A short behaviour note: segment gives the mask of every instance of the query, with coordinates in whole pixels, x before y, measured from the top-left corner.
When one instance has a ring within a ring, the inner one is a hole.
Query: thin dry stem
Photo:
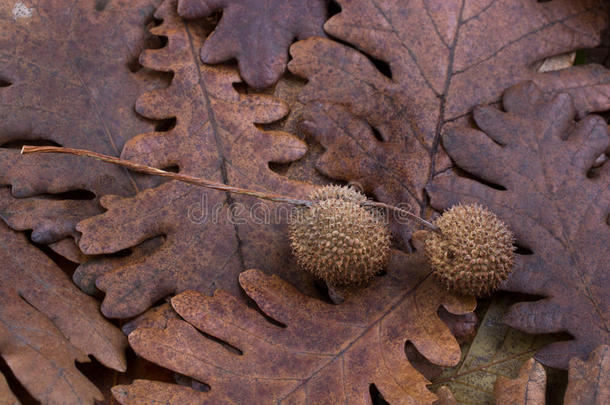
[[[170,172],[118,158],[86,150],[51,146],[23,146],[21,154],[40,153],[59,153],[90,157],[102,161],[114,164],[136,172],[164,177],[207,188],[256,197],[262,199],[283,203],[288,203],[296,205],[312,205],[313,202],[272,193],[235,187],[188,175]]]
[[[433,224],[410,212],[400,208],[396,207],[380,202],[370,201],[366,201],[363,205],[376,207],[388,209],[394,211],[398,213],[406,216],[413,220],[438,233],[440,233],[440,229]]]
[[[254,190],[235,187],[184,174],[170,172],[115,157],[102,154],[86,150],[52,146],[23,146],[20,154],[45,153],[58,153],[89,157],[102,161],[114,164],[136,172],[164,177],[206,188],[224,191],[237,194],[252,196],[258,198],[281,203],[287,203],[295,205],[310,206],[316,203],[313,201],[300,199],[268,192]],[[410,212],[387,204],[371,201],[367,201],[365,205],[388,209],[397,212],[410,218],[418,222],[428,228],[436,232],[440,232],[438,227]]]

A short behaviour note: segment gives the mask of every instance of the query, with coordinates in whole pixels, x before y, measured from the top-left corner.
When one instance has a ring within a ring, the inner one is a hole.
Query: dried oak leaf
[[[601,345],[591,353],[589,360],[585,362],[577,358],[571,359],[569,365],[568,384],[564,399],[564,405],[604,405],[610,403],[610,387],[608,383],[610,379],[610,347],[606,345]],[[494,388],[494,393],[497,405],[545,405],[546,374],[544,368],[534,358],[525,363],[516,379],[510,379],[503,377],[499,377]]]
[[[496,401],[496,405],[545,405],[546,373],[542,365],[531,358],[522,366],[517,377],[512,379],[501,376],[498,377],[494,386],[494,394]]]
[[[435,405],[458,405],[458,403],[455,399],[452,393],[448,387],[443,386],[438,389],[437,394],[439,398],[434,404]]]
[[[592,62],[601,64],[607,67],[610,67],[610,28],[607,28],[602,35],[602,40],[601,44],[597,47],[592,49],[587,50],[584,54],[584,59],[588,62]]]
[[[117,268],[105,270],[105,274],[97,279],[97,287],[106,292],[101,311],[108,317],[130,317],[140,313],[165,296],[191,289],[206,293],[222,288],[239,295],[238,274],[248,268],[266,268],[305,288],[314,288],[309,274],[298,270],[292,261],[285,225],[291,207],[234,196],[222,192],[206,190],[177,182],[171,182],[144,191],[131,198],[107,196],[100,201],[108,212],[80,222],[76,228],[83,233],[79,245],[85,254],[113,253],[136,245],[152,237],[164,236],[163,244],[148,255]],[[283,102],[271,96],[240,94],[232,85],[240,81],[237,71],[231,68],[203,65],[195,52],[207,34],[203,26],[180,19],[176,13],[176,0],[167,0],[160,6],[155,16],[164,22],[151,30],[154,34],[168,37],[168,44],[164,48],[145,51],[140,57],[141,64],[156,70],[174,72],[173,80],[168,88],[144,94],[137,100],[136,111],[147,117],[157,119],[177,118],[176,127],[167,132],[157,132],[138,135],[127,143],[122,153],[123,158],[158,167],[177,166],[180,172],[240,187],[255,188],[298,197],[305,197],[314,187],[304,182],[293,181],[272,171],[269,162],[292,162],[307,152],[306,144],[290,134],[259,129],[256,125],[274,122],[289,112]],[[74,277],[78,280],[90,279],[87,266],[81,266]]]
[[[90,362],[88,355],[92,355],[105,366],[121,371],[126,371],[124,352],[127,342],[121,331],[105,320],[99,312],[98,302],[78,290],[60,268],[45,255],[30,244],[25,236],[9,229],[6,225],[0,223],[0,355],[16,377],[32,396],[43,403],[58,404],[93,404],[94,400],[103,400],[102,393],[75,367],[75,362]]]
[[[15,396],[11,391],[6,380],[3,375],[0,374],[0,405],[16,405],[20,404],[20,403]]]
[[[610,403],[610,369],[610,346],[606,345],[602,345],[593,351],[586,362],[576,358],[571,359],[569,363],[569,380],[564,399],[564,405],[580,405],[584,404],[601,405]]]
[[[284,72],[288,58],[288,49],[293,40],[324,35],[323,25],[327,17],[327,0],[180,0],[178,4],[178,15],[187,18],[199,18],[209,16],[220,9],[223,11],[219,24],[201,48],[201,58],[204,63],[217,63],[237,59],[241,76],[247,84],[255,88],[263,88],[273,85]]]
[[[149,183],[149,179],[137,179],[125,170],[72,156],[20,156],[18,146],[23,143],[44,142],[92,150],[118,156],[126,140],[139,133],[151,130],[154,124],[138,116],[132,108],[137,96],[159,85],[158,74],[142,68],[135,73],[137,57],[143,47],[153,45],[144,27],[159,0],[114,1],[110,2],[79,1],[68,4],[62,0],[34,1],[30,0],[14,1],[2,0],[0,4],[0,155],[0,185],[9,185],[11,189],[0,189],[0,217],[15,230],[33,229],[32,240],[41,243],[52,243],[68,237],[79,237],[74,227],[81,219],[101,213],[97,197],[107,194],[132,195]],[[77,193],[84,190],[94,194]]]
[[[540,348],[558,339],[547,335],[530,335],[511,328],[503,323],[503,319],[513,301],[505,294],[495,294],[481,321],[475,337],[470,346],[463,348],[464,356],[460,363],[454,368],[444,370],[440,375],[429,377],[433,383],[430,387],[434,392],[438,386],[446,386],[450,388],[457,401],[461,403],[475,403],[479,405],[494,404],[493,387],[498,376],[504,376],[508,378],[516,376],[523,363],[533,356]]]
[[[488,184],[451,173],[439,174],[428,188],[432,206],[442,210],[459,202],[478,202],[487,206],[506,222],[516,235],[518,245],[531,250],[531,255],[517,255],[515,269],[503,289],[547,297],[539,301],[519,303],[513,306],[505,318],[506,324],[529,333],[569,332],[575,339],[550,344],[537,353],[536,359],[549,366],[567,368],[569,358],[576,357],[585,358],[594,348],[610,340],[610,299],[608,265],[610,261],[608,216],[610,211],[610,165],[606,164],[590,173],[590,167],[609,145],[608,125],[601,117],[591,115],[575,122],[576,113],[571,96],[560,94],[548,100],[533,83],[527,82],[507,90],[503,99],[504,112],[492,107],[475,108],[474,118],[481,131],[470,128],[456,128],[443,135],[443,145],[458,167]]]
[[[449,162],[438,146],[440,135],[447,125],[457,120],[464,120],[476,104],[497,102],[505,88],[525,79],[532,79],[549,91],[566,88],[574,93],[580,112],[608,107],[610,72],[600,66],[590,65],[541,74],[537,72],[538,62],[550,56],[597,45],[605,23],[604,0],[538,2],[516,0],[480,1],[441,0],[422,2],[398,0],[383,1],[371,0],[356,1],[338,0],[342,11],[327,21],[324,27],[327,33],[354,46],[358,50],[328,39],[314,38],[298,42],[291,47],[292,60],[288,67],[290,71],[309,80],[299,98],[307,104],[303,125],[327,150],[318,163],[319,170],[333,178],[359,183],[381,201],[396,205],[400,204],[424,214],[427,206],[424,189],[433,174],[446,169]],[[408,226],[400,229],[405,241],[409,238]]]
[[[360,404],[371,403],[370,387],[373,383],[383,398],[393,404],[432,404],[437,397],[425,388],[428,381],[409,364],[404,349],[408,340],[430,361],[447,366],[456,365],[461,355],[458,343],[436,313],[441,305],[452,313],[463,314],[472,311],[475,305],[474,298],[453,296],[440,288],[431,275],[425,258],[421,250],[414,254],[394,253],[385,276],[378,278],[370,287],[361,290],[340,305],[333,305],[304,295],[275,275],[270,276],[258,270],[248,270],[239,275],[241,287],[266,316],[220,289],[211,297],[192,291],[185,292],[171,299],[172,306],[183,319],[169,319],[163,328],[140,328],[129,335],[130,344],[140,356],[210,386],[209,392],[198,392],[189,388],[140,380],[129,386],[118,386],[113,389],[114,396],[123,404],[147,403],[155,399],[172,403],[242,403],[254,400],[258,403],[339,403]],[[416,234],[416,246],[421,247],[421,238]]]

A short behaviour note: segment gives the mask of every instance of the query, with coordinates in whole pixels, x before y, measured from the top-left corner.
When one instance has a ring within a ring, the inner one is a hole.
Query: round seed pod
[[[514,258],[513,235],[509,228],[491,211],[478,204],[471,205],[457,205],[448,210],[435,221],[442,234],[431,233],[426,240],[425,249],[430,264],[436,276],[445,288],[458,294],[480,296],[487,295],[497,289],[500,283],[507,278],[512,269]]]
[[[292,250],[300,266],[331,285],[341,286],[366,284],[386,266],[390,251],[390,233],[381,211],[373,207],[368,207],[361,205],[367,200],[366,196],[350,187],[334,186],[325,186],[311,193],[309,198],[316,203],[309,207],[302,207],[294,210],[290,223],[289,231]]]

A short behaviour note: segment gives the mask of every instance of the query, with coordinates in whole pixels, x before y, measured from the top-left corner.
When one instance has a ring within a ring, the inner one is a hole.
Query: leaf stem
[[[206,188],[224,191],[237,194],[245,195],[280,203],[287,203],[295,205],[308,206],[315,205],[314,201],[295,198],[269,192],[235,187],[188,175],[170,172],[111,156],[87,150],[71,148],[51,146],[29,146],[27,145],[22,147],[21,154],[46,153],[52,153],[69,154],[79,156],[90,157],[102,161],[120,166],[136,172],[164,177]],[[406,210],[383,203],[372,201],[366,201],[364,205],[388,209],[408,217],[418,222],[433,231],[440,233],[439,228],[433,224]]]
[[[440,230],[437,226],[426,220],[406,210],[393,206],[380,202],[372,201],[368,200],[362,205],[368,206],[372,206],[387,209],[398,213],[404,215],[430,229],[431,230],[440,234]]]

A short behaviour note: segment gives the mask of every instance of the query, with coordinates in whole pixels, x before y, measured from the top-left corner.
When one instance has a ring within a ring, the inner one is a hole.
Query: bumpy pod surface
[[[448,210],[434,222],[440,229],[442,235],[431,233],[426,241],[426,253],[434,273],[444,287],[451,291],[465,295],[484,296],[497,289],[500,283],[507,278],[512,269],[514,259],[513,234],[505,224],[492,212],[480,205],[457,205]]]
[[[386,266],[390,251],[390,233],[382,212],[378,209],[361,205],[366,201],[367,197],[351,187],[325,186],[313,192],[308,197],[317,204],[295,210],[290,222],[290,237],[292,250],[300,266],[331,285],[362,285],[368,282]]]

